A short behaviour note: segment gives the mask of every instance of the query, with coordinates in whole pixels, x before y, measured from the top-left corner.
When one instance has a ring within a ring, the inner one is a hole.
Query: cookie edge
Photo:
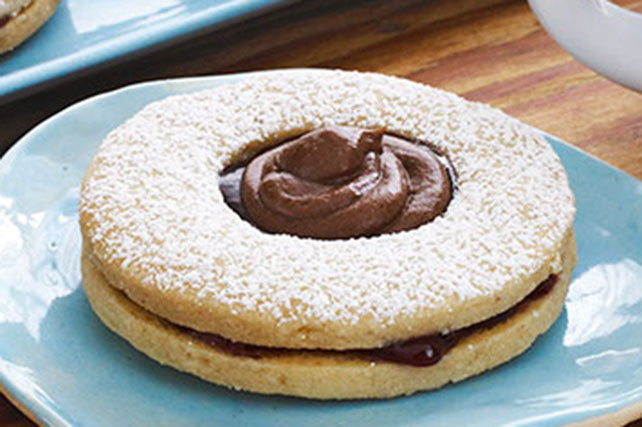
[[[564,268],[552,293],[529,304],[528,308],[490,329],[479,332],[461,341],[436,365],[420,368],[384,362],[372,362],[348,356],[313,353],[309,354],[256,359],[231,355],[196,340],[163,323],[161,319],[130,301],[119,291],[111,287],[84,253],[82,262],[83,286],[93,310],[107,327],[152,359],[181,371],[190,373],[207,381],[235,389],[267,394],[276,394],[318,399],[349,399],[388,398],[438,388],[452,382],[458,382],[493,368],[514,358],[528,349],[539,335],[547,331],[561,314],[573,270],[577,259],[575,241],[573,236],[563,252]]]

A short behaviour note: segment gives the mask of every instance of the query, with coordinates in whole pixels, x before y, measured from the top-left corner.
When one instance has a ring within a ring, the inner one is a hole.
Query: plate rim
[[[0,106],[27,96],[58,85],[74,75],[87,75],[117,61],[129,60],[138,55],[142,55],[154,49],[160,49],[186,40],[256,16],[286,7],[301,0],[231,0],[222,12],[219,5],[210,5],[191,16],[169,19],[154,25],[151,32],[144,37],[137,37],[136,31],[127,30],[120,33],[115,39],[90,45],[84,50],[44,61],[37,61],[19,69],[10,70],[4,77],[0,75],[0,82],[6,79],[5,88],[0,89]],[[78,61],[80,55],[82,55],[82,60]],[[4,58],[6,62],[12,58]],[[50,23],[46,22],[43,27]]]

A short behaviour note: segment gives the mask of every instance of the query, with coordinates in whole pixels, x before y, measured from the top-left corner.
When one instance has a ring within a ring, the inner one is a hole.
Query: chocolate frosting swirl
[[[412,229],[430,221],[444,212],[451,198],[451,183],[448,171],[436,153],[428,147],[385,133],[385,129],[370,130],[348,127],[334,127],[321,128],[271,149],[254,158],[244,170],[240,185],[240,199],[246,218],[258,227],[268,232],[293,234],[298,236],[331,239],[366,236]],[[221,179],[221,188],[229,201],[236,197],[229,195],[229,179]]]

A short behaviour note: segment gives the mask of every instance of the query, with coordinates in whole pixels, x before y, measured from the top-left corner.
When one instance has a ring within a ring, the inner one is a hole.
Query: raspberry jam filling
[[[206,333],[201,332],[167,322],[178,330],[220,350],[235,356],[256,358],[307,353],[334,355],[350,355],[372,361],[383,361],[419,367],[433,365],[439,362],[445,354],[461,340],[477,332],[491,328],[508,319],[517,313],[525,309],[531,303],[549,294],[559,279],[558,275],[552,274],[522,300],[514,306],[503,312],[481,322],[451,332],[426,335],[403,341],[393,343],[381,348],[350,350],[318,350],[275,348],[235,342],[216,334]]]
[[[10,15],[3,15],[5,16],[0,16],[0,29],[2,28],[12,19]]]

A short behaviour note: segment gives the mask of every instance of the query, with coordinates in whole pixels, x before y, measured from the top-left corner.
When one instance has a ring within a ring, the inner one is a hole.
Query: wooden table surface
[[[330,0],[322,2],[304,2],[173,46],[165,47],[143,57],[125,59],[120,63],[84,76],[76,76],[48,90],[0,107],[0,152],[5,150],[38,122],[67,106],[88,96],[135,82],[168,77],[202,75],[261,69],[313,66],[376,71],[405,77],[453,91],[471,100],[487,102],[526,122],[565,140],[642,180],[642,95],[623,88],[604,79],[572,59],[542,29],[524,0],[512,0],[350,1]],[[30,422],[5,400],[0,399],[0,426],[28,426]],[[618,0],[617,3],[642,12],[642,0]]]

